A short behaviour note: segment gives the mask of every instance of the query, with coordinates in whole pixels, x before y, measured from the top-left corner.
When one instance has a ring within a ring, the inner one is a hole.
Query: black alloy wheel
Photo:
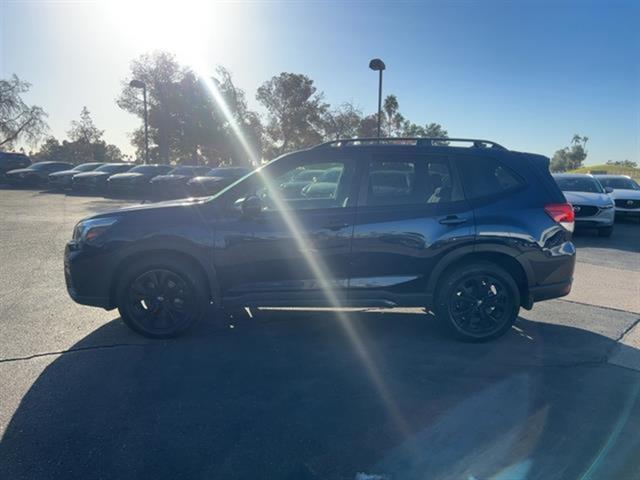
[[[441,323],[444,323],[449,331],[459,338],[469,341],[484,341],[499,337],[510,329],[518,315],[520,300],[519,290],[511,275],[498,266],[487,264],[475,264],[457,269],[447,275],[443,286],[438,293],[438,304],[436,310],[436,315]]]
[[[169,338],[177,336],[187,330],[203,316],[206,306],[201,279],[187,268],[177,262],[176,265],[151,265],[141,268],[133,268],[126,274],[118,289],[117,302],[123,321],[136,332],[151,338]]]

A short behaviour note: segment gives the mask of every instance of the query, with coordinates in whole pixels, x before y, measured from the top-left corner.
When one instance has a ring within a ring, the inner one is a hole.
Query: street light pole
[[[143,92],[144,116],[144,123],[145,145],[145,158],[144,163],[147,164],[149,163],[149,153],[148,130],[148,114],[147,97],[147,93],[146,84],[139,80],[133,79],[129,85],[134,88],[141,88]]]
[[[383,61],[377,58],[370,61],[369,68],[375,71],[379,72],[378,102],[377,125],[377,138],[380,139],[381,135],[381,118],[382,96],[382,86],[383,72],[386,67]]]

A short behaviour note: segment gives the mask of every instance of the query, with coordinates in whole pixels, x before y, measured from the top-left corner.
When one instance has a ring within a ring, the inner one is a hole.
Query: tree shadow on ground
[[[629,478],[640,469],[638,374],[634,371],[608,365],[603,361],[616,343],[609,338],[575,328],[521,319],[516,327],[503,338],[488,344],[463,344],[442,337],[428,314],[360,312],[348,314],[350,329],[344,329],[344,320],[329,312],[276,311],[219,330],[205,322],[186,337],[173,341],[146,341],[131,333],[116,319],[85,338],[73,348],[85,350],[68,353],[55,359],[33,384],[13,416],[0,445],[0,478],[95,478],[354,479],[358,472],[387,474],[393,479],[497,478],[503,479]]]

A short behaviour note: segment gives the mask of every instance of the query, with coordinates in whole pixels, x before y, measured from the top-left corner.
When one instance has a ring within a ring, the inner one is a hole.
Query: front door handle
[[[337,231],[346,228],[350,226],[348,223],[331,223],[333,224],[326,225],[322,228],[333,231]]]
[[[467,218],[462,218],[455,215],[449,215],[439,220],[439,223],[445,225],[457,225],[462,224],[467,222]]]

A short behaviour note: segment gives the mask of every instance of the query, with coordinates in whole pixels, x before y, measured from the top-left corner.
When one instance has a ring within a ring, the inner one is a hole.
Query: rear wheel
[[[150,338],[170,338],[182,334],[204,316],[208,304],[202,276],[187,264],[178,260],[165,259],[160,261],[146,261],[135,264],[125,272],[117,288],[116,298],[121,317],[126,324],[135,331]]]
[[[601,237],[609,237],[612,235],[613,231],[613,226],[609,226],[607,227],[602,227],[598,229],[598,235]]]
[[[520,303],[520,293],[517,285],[512,276],[504,269],[496,265],[488,263],[474,263],[456,268],[445,275],[437,292],[435,312],[438,322],[451,334],[461,340],[475,342],[487,341],[501,336],[509,330],[518,316]]]

